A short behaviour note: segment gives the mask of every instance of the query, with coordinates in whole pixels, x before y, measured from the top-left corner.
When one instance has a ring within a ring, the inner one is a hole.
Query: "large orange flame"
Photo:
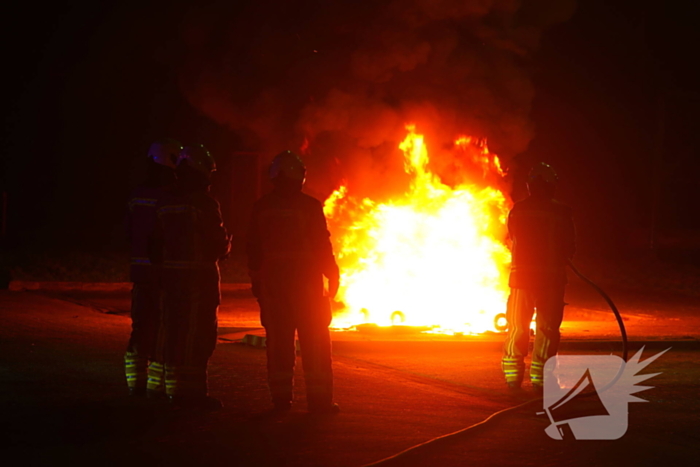
[[[408,125],[409,134],[399,146],[404,154],[405,170],[411,177],[410,188],[404,195],[384,203],[351,197],[346,183],[329,197],[324,206],[341,270],[341,287],[337,299],[346,305],[345,309],[334,317],[333,327],[344,328],[363,323],[383,325],[400,324],[429,327],[438,332],[451,333],[475,333],[493,329],[495,315],[504,311],[507,294],[507,270],[510,255],[505,244],[505,225],[508,207],[504,193],[493,187],[480,188],[469,183],[450,188],[428,169],[428,153],[423,136],[415,133],[414,125]],[[461,137],[455,143],[457,149],[466,151],[481,170],[503,176],[497,156],[489,152],[484,140]]]

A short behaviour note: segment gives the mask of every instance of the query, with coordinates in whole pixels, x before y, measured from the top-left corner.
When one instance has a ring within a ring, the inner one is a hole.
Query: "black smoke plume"
[[[424,134],[437,172],[452,165],[454,137],[464,134],[487,139],[491,150],[500,155],[506,167],[513,156],[526,149],[535,132],[529,116],[533,93],[533,58],[545,28],[569,18],[575,9],[574,0],[381,0],[377,1],[323,0],[291,1],[257,0],[220,3],[188,10],[182,34],[186,46],[180,74],[180,88],[190,103],[214,120],[238,132],[268,160],[284,148],[302,152],[309,169],[307,187],[316,194],[327,195],[346,179],[355,195],[376,197],[404,187],[403,162],[397,146],[406,134],[405,123],[416,123],[416,132]]]

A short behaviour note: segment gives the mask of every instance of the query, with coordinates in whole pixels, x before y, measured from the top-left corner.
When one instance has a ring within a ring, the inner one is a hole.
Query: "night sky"
[[[350,20],[343,13],[349,2],[283,2],[260,2],[230,2],[212,7],[192,6],[186,2],[153,3],[70,3],[40,8],[25,2],[6,7],[3,43],[5,98],[2,138],[2,189],[8,195],[7,245],[102,249],[123,248],[122,225],[126,199],[151,141],[170,136],[187,143],[203,142],[225,166],[242,167],[246,152],[259,152],[265,162],[286,145],[300,143],[294,129],[305,128],[302,108],[312,108],[340,80],[345,90],[358,88],[358,82],[344,79],[342,52],[357,50],[342,40],[361,36],[331,29],[341,18],[345,28],[360,27],[378,4],[389,9],[391,1],[364,3]],[[546,26],[537,46],[513,59],[535,85],[531,101],[512,99],[520,113],[531,103],[530,120],[534,132],[523,152],[519,137],[494,130],[488,115],[483,132],[513,165],[513,197],[522,197],[522,176],[527,165],[542,159],[554,165],[562,178],[560,198],[575,209],[582,251],[592,254],[622,251],[624,246],[645,245],[655,199],[661,238],[676,238],[679,230],[700,229],[697,192],[700,100],[697,50],[700,38],[691,7],[684,4],[590,1],[580,2],[570,19]],[[415,84],[421,72],[420,56],[412,66],[413,82],[390,82],[405,94],[434,91]],[[231,79],[232,89],[221,96],[196,87],[206,78],[218,83]],[[511,17],[504,13],[496,19],[502,24],[513,19],[541,23],[525,16],[547,10],[538,6]],[[268,108],[248,96],[263,95],[274,84],[279,91]],[[227,208],[228,224],[244,223],[244,208]],[[269,67],[252,53],[257,50],[280,52]],[[463,41],[478,28],[451,23]],[[221,171],[216,181],[220,193],[231,193],[224,175],[232,172]],[[327,182],[309,186],[319,196],[336,181],[329,174]],[[321,134],[316,143],[316,154],[331,151],[336,143],[323,142]],[[396,28],[394,22],[373,20],[373,29]],[[449,103],[449,79],[439,98]],[[343,163],[353,160],[350,148],[339,156]],[[287,37],[297,37],[300,45],[290,46]],[[264,118],[265,112],[277,116],[271,124]],[[318,59],[308,54],[334,51]],[[442,40],[440,27],[429,32]],[[362,77],[381,84],[383,77]],[[327,174],[320,170],[309,174],[321,178]],[[276,128],[272,139],[263,128]],[[426,73],[426,79],[436,83],[436,76]],[[528,3],[546,5],[553,2],[542,0]],[[471,122],[469,115],[454,122]],[[223,63],[213,72],[212,63]],[[451,21],[436,14],[437,21]]]

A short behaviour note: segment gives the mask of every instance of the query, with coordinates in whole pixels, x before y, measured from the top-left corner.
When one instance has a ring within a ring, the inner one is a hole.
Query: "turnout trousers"
[[[165,391],[168,396],[206,396],[208,391],[207,384],[207,369],[208,361],[214,351],[217,340],[217,313],[220,302],[219,277],[218,268],[164,269],[164,295],[163,318],[165,333],[164,345],[165,381]]]
[[[546,360],[557,353],[560,341],[560,327],[563,317],[565,285],[559,285],[554,287],[531,289],[512,288],[508,301],[507,308],[508,333],[504,345],[502,368],[507,383],[514,383],[519,385],[522,381],[525,371],[524,359],[528,354],[530,331],[530,323],[536,309],[536,324],[535,337],[530,370],[531,383],[535,386],[541,386],[543,382],[543,371]]]
[[[329,329],[331,318],[328,298],[320,297],[312,303],[308,300],[300,300],[293,297],[277,297],[273,298],[269,296],[260,300],[262,323],[266,331],[266,341],[268,384],[273,403],[278,404],[287,404],[293,401],[293,382],[296,357],[296,347],[295,334],[298,335],[306,388],[307,402],[309,408],[329,406],[333,400],[333,381],[330,334]]]
[[[124,359],[127,384],[130,390],[139,393],[148,390],[162,391],[163,351],[162,303],[163,297],[163,290],[160,282],[155,277],[154,280],[134,282],[132,290],[131,311],[132,329]]]

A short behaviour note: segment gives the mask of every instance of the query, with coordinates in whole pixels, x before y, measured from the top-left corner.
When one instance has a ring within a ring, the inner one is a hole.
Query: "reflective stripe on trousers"
[[[167,395],[192,396],[199,396],[206,395],[208,390],[207,385],[207,374],[206,365],[202,366],[180,366],[165,364],[165,390]]]
[[[507,383],[521,383],[523,378],[524,370],[524,363],[522,358],[512,358],[504,357],[502,360],[502,369]]]
[[[544,367],[544,362],[538,362],[533,360],[531,364],[530,373],[530,378],[533,385],[544,385],[544,377],[543,373]]]
[[[168,395],[198,396],[207,394],[207,363],[214,351],[217,340],[217,311],[219,303],[218,270],[186,270],[181,272],[177,271],[165,271],[164,320],[165,335],[164,352],[165,374],[165,388]]]
[[[564,286],[556,286],[551,288],[534,290],[513,288],[509,297],[507,309],[508,333],[504,345],[504,354],[502,362],[503,371],[507,382],[516,381],[522,381],[522,375],[524,371],[524,359],[528,353],[531,319],[537,308],[535,339],[532,358],[531,372],[531,380],[536,384],[543,384],[543,374],[542,370],[546,361],[557,353],[560,340],[560,327],[563,316],[564,300]]]
[[[147,370],[148,360],[133,352],[127,352],[124,356],[124,363],[126,380],[129,388],[145,388],[147,383]]]
[[[147,373],[148,377],[147,382],[147,387],[148,391],[155,392],[164,392],[165,388],[164,383],[164,364],[154,361],[149,364]]]

